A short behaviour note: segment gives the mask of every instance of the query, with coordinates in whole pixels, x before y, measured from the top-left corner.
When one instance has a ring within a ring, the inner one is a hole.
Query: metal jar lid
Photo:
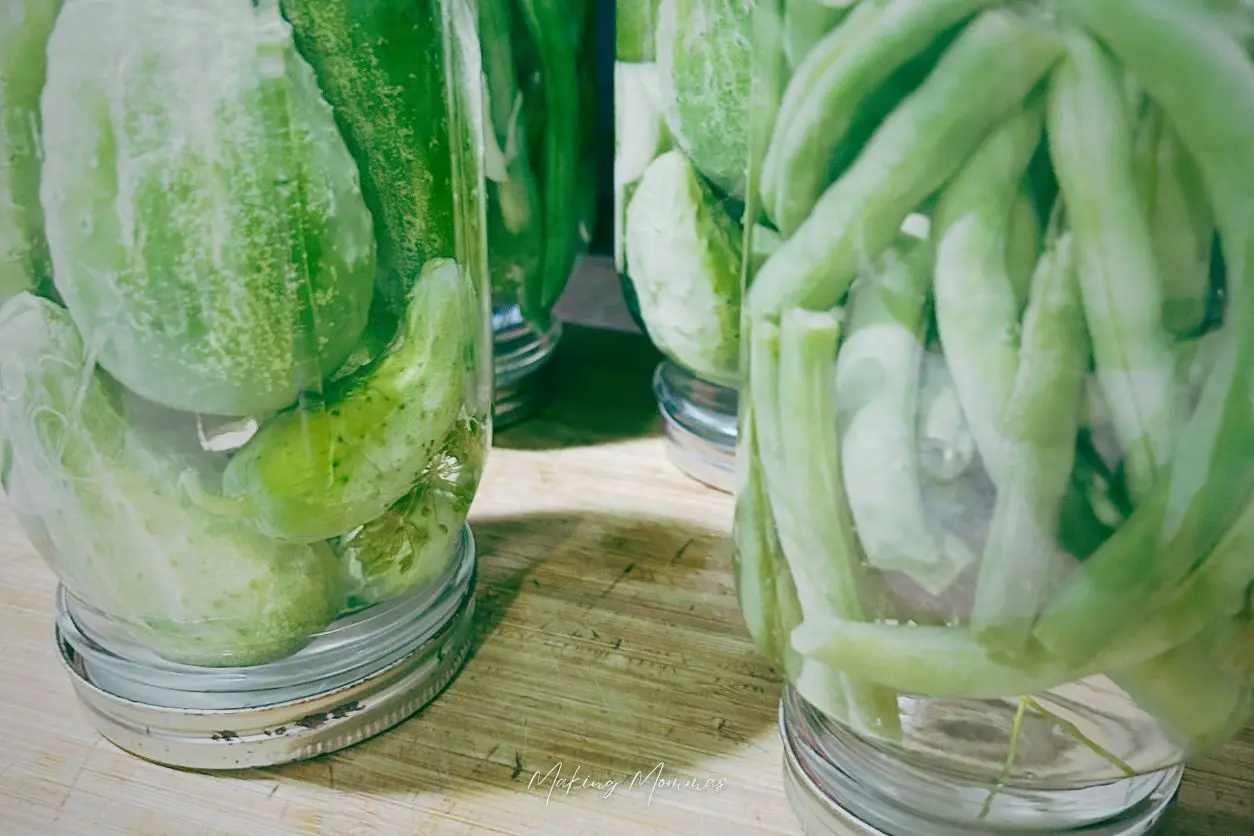
[[[665,360],[656,367],[653,379],[653,390],[662,418],[667,455],[673,464],[689,476],[717,490],[730,493],[734,488],[737,426],[737,396],[735,392],[699,379],[669,360]]]
[[[494,426],[498,429],[516,424],[534,415],[540,408],[550,393],[548,373],[551,360],[563,333],[560,322],[554,321],[546,331],[538,331],[524,320],[518,307],[512,306],[506,309],[495,311],[493,316],[494,336],[494,387],[493,414]]]
[[[76,693],[97,732],[123,750],[158,764],[196,770],[222,770],[262,767],[307,759],[345,748],[388,730],[429,705],[451,682],[466,661],[472,643],[475,602],[474,548],[467,528],[450,576],[440,579],[446,586],[427,596],[447,599],[447,606],[437,610],[440,622],[414,636],[418,640],[356,669],[353,681],[312,680],[301,690],[285,687],[270,692],[282,698],[265,702],[266,692],[223,692],[228,700],[249,696],[236,707],[178,706],[178,691],[154,687],[152,697],[136,698],[142,691],[119,695],[127,680],[122,676],[111,678],[107,663],[98,667],[103,673],[93,676],[93,664],[107,658],[109,654],[80,632],[63,607],[57,620],[56,641]],[[371,649],[372,644],[345,644],[335,652],[347,655]],[[430,618],[430,610],[414,614],[415,619]]]

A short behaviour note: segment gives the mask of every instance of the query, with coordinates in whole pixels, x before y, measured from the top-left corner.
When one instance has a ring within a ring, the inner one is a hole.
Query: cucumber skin
[[[0,418],[12,440],[12,465],[4,480],[9,503],[25,533],[70,592],[165,659],[184,664],[223,666],[260,664],[292,654],[335,617],[343,599],[335,557],[326,544],[298,545],[268,539],[242,520],[210,515],[187,500],[180,491],[180,476],[190,466],[206,477],[214,471],[209,455],[189,462],[137,431],[117,396],[116,385],[90,367],[85,345],[65,309],[46,299],[22,292],[0,308],[0,391],[14,396],[0,399]]]
[[[457,257],[450,113],[445,71],[444,28],[441,21],[441,0],[280,0],[281,11],[294,30],[297,49],[313,67],[324,95],[333,107],[338,124],[359,169],[365,199],[374,220],[379,251],[378,289],[391,310],[400,313],[425,261],[435,257]]]
[[[451,259],[430,260],[412,291],[402,328],[384,356],[329,388],[321,406],[299,406],[268,421],[248,443],[233,456],[223,475],[223,492],[229,500],[241,503],[262,530],[280,540],[311,543],[343,535],[380,516],[415,487],[463,412],[474,376],[479,317],[469,279]]]
[[[258,415],[287,407],[341,365],[359,340],[370,310],[377,259],[371,218],[361,195],[355,167],[310,69],[296,54],[288,28],[272,6],[98,0],[65,5],[49,40],[47,81],[41,97],[44,157],[41,193],[56,288],[101,366],[138,395],[175,410],[216,415]]]
[[[4,0],[9,7],[0,11],[0,303],[24,290],[33,290],[45,286],[51,276],[39,197],[40,137],[39,99],[46,75],[46,45],[61,5],[60,0]]]

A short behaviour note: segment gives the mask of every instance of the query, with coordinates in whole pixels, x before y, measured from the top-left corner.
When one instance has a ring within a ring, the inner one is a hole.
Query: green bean
[[[1148,712],[1164,725],[1173,739],[1188,755],[1207,750],[1228,740],[1245,726],[1254,707],[1254,681],[1227,675],[1219,668],[1219,661],[1210,651],[1230,625],[1221,623],[1197,639],[1139,664],[1126,671],[1111,674],[1112,681],[1126,692],[1141,709]]]
[[[762,167],[773,128],[778,118],[783,92],[789,73],[782,46],[784,35],[783,17],[777,3],[757,3],[752,22],[752,61],[750,83],[748,152],[749,156],[746,174],[746,215],[744,219],[746,231],[746,251],[751,250],[759,237],[756,229],[767,229],[757,222],[766,220],[760,195]],[[745,276],[750,280],[761,269],[761,263],[755,262]],[[772,229],[772,235],[779,239],[779,234]],[[750,223],[749,211],[755,215]],[[772,244],[772,252],[778,247]]]
[[[1195,164],[1158,107],[1151,107],[1143,117],[1136,139],[1134,163],[1141,206],[1149,223],[1163,283],[1163,322],[1168,332],[1181,339],[1196,336],[1205,326],[1209,311],[1211,247],[1214,235],[1214,222],[1207,197]]]
[[[928,289],[933,260],[930,245],[920,242],[908,254],[889,249],[876,271],[863,275],[850,291],[848,336],[840,350],[836,368],[836,396],[840,405],[841,449],[845,489],[857,534],[869,564],[880,571],[901,571],[930,594],[941,594],[975,560],[975,554],[960,538],[929,525],[920,484],[916,422]]]
[[[1041,652],[1021,651],[1013,661],[995,658],[963,628],[873,623],[831,617],[807,619],[791,635],[793,647],[805,657],[817,659],[830,666],[904,693],[923,694],[939,699],[999,699],[1029,693],[1039,693],[1074,680],[1075,670]]]
[[[777,615],[776,625],[781,642],[782,666],[788,682],[797,682],[808,659],[792,648],[789,638],[791,633],[803,620],[795,584],[786,563],[781,561],[775,580]],[[836,717],[847,718],[847,705],[843,683],[827,689],[830,697],[822,710]],[[812,704],[823,705],[823,701],[817,697],[810,700]],[[778,538],[773,541],[778,547]]]
[[[487,194],[488,237],[491,244],[490,268],[494,293],[505,293],[522,303],[526,277],[539,269],[542,253],[540,194],[530,162],[523,119],[522,96],[517,84],[508,0],[479,0],[479,18],[483,49],[486,130],[485,167]]]
[[[1161,645],[1177,645],[1192,639],[1218,619],[1235,617],[1246,607],[1250,581],[1254,576],[1254,500],[1247,503],[1240,517],[1225,534],[1199,569],[1190,575],[1170,600],[1150,612],[1147,617],[1126,625],[1111,644],[1117,646],[1139,636],[1141,640],[1156,642]]]
[[[1014,291],[1020,314],[1027,304],[1033,277],[1041,254],[1042,230],[1030,181],[1025,180],[1011,210],[1010,235],[1008,246],[1008,273]]]
[[[783,22],[785,35],[782,46],[782,53],[789,65],[794,68],[798,66],[814,46],[848,14],[849,9],[845,7],[834,7],[815,0],[784,0]]]
[[[843,489],[832,473],[840,473],[837,452],[816,464],[813,457],[824,447],[832,447],[829,436],[835,431],[835,417],[828,425],[808,414],[831,400],[827,392],[803,393],[812,400],[805,413],[795,414],[785,409],[781,327],[765,319],[752,322],[751,363],[754,372],[751,384],[759,446],[767,488],[785,555],[795,578],[803,612],[833,611],[851,617],[861,617],[857,542],[845,517],[848,513]],[[826,336],[832,343],[827,363],[834,361],[839,325],[831,318]],[[793,472],[788,467],[799,446],[807,447],[804,455],[808,467]],[[809,474],[814,484],[801,486],[797,476]],[[828,320],[828,314],[814,314],[816,318]],[[799,439],[798,430],[812,434]],[[788,385],[807,382],[792,380]]]
[[[1059,539],[1061,506],[1070,486],[1074,465],[1077,429],[1089,348],[1070,235],[1064,233],[1041,259],[1024,321],[1015,382],[1000,422],[1007,449],[1006,468],[995,476],[997,498],[981,563],[970,622],[977,639],[999,649],[1022,647],[1027,640],[1038,611],[1075,562],[1061,547]]]
[[[878,683],[902,692],[965,699],[1003,699],[1026,693],[1037,693],[1086,677],[1108,672],[1121,672],[1120,682],[1135,687],[1144,680],[1150,680],[1145,695],[1153,702],[1156,678],[1148,675],[1166,669],[1162,661],[1136,675],[1130,673],[1179,647],[1195,648],[1216,618],[1233,622],[1245,607],[1248,578],[1254,571],[1254,502],[1248,503],[1241,518],[1216,546],[1213,557],[1174,600],[1138,619],[1127,621],[1119,632],[1094,650],[1092,659],[1073,665],[1045,651],[1039,644],[1028,642],[1010,654],[993,654],[964,628],[868,623],[855,620],[815,616],[792,630],[791,643],[796,652],[847,672],[850,676]],[[1183,683],[1202,704],[1221,704],[1230,698],[1230,685],[1207,674],[1193,683]]]
[[[569,4],[563,0],[518,0],[523,19],[538,51],[545,106],[542,165],[544,221],[544,246],[541,271],[525,292],[526,307],[539,322],[546,323],[550,311],[565,287],[575,262],[578,218],[576,195],[581,146],[576,48],[570,35]]]
[[[1099,36],[1138,79],[1164,113],[1197,163],[1215,211],[1229,272],[1226,322],[1198,406],[1179,441],[1169,472],[1109,541],[1072,574],[1039,619],[1033,634],[1050,650],[1072,662],[1090,659],[1111,636],[1138,617],[1146,605],[1169,598],[1182,580],[1204,563],[1213,546],[1234,522],[1254,488],[1254,469],[1249,468],[1249,451],[1254,448],[1254,422],[1250,408],[1254,390],[1254,287],[1254,202],[1254,151],[1248,139],[1254,135],[1254,66],[1242,46],[1215,20],[1168,0],[1065,0],[1061,8]]]
[[[931,194],[946,183],[1012,107],[1020,103],[1060,56],[1062,46],[1051,37],[1029,27],[1011,11],[999,10],[981,14],[955,41],[926,82],[883,123],[859,158],[820,198],[813,211],[756,276],[748,294],[748,306],[752,313],[770,313],[792,305],[822,311],[838,303],[859,271],[893,242],[904,219]]]
[[[999,647],[1021,647],[1048,592],[1062,579],[1071,562],[1059,544],[1061,504],[1069,488],[1088,345],[1076,297],[1070,238],[1064,235],[1043,257],[1031,283],[1031,300],[1022,338],[1018,337],[1020,303],[1009,269],[1013,208],[1025,195],[1021,183],[1042,136],[1043,108],[1035,101],[1005,121],[942,194],[934,221],[939,244],[935,282],[937,323],[965,416],[998,494],[981,563],[971,621],[975,636]]]
[[[1000,421],[1000,410],[1010,399],[1018,366],[1019,307],[1008,271],[1008,247],[1011,213],[1023,174],[1040,139],[1043,122],[1041,107],[1021,107],[990,136],[941,196],[932,225],[937,248],[934,292],[938,329],[963,410],[984,463],[995,485],[1006,475],[1008,452]]]
[[[922,694],[941,699],[1009,700],[1023,694],[1039,693],[1093,676],[1133,671],[1189,645],[1201,633],[1185,636],[1166,632],[1156,620],[1134,625],[1128,634],[1100,649],[1093,659],[1080,665],[1070,665],[1031,642],[1010,656],[994,654],[962,627],[875,623],[817,615],[795,628],[790,637],[794,649],[805,658],[813,658],[852,677],[903,693]],[[1213,674],[1196,681],[1196,693],[1208,704],[1221,704],[1231,699],[1230,683],[1213,681]]]
[[[792,574],[804,620],[829,613],[859,620],[863,615],[860,558],[843,489],[838,445],[831,443],[837,420],[830,374],[840,334],[840,321],[834,314],[793,310],[786,313],[780,326],[765,319],[751,321],[751,388],[768,497],[773,508],[783,552]],[[841,675],[850,722],[855,728],[876,736],[894,738],[901,734],[895,694]]]
[[[761,74],[765,68],[779,87],[774,105],[778,112],[772,125],[753,126],[759,130],[760,155],[756,159],[763,162],[777,124],[781,128],[798,120],[797,109],[804,97],[800,94],[817,86],[825,73],[844,51],[860,41],[871,29],[888,0],[865,0],[852,9],[835,29],[824,37],[790,73],[783,46],[787,37],[784,15],[777,11],[778,3],[760,3],[755,11],[755,56],[773,56],[770,61],[755,61],[754,72]],[[763,201],[767,216],[772,216],[771,201]],[[793,96],[784,96],[789,88],[793,91]]]
[[[787,636],[778,632],[778,606],[776,600],[776,577],[783,559],[774,530],[761,467],[755,442],[751,407],[746,412],[740,428],[745,454],[738,457],[738,481],[734,509],[734,522],[737,530],[744,534],[735,540],[734,566],[740,611],[750,635],[768,658],[773,661],[782,661]]]
[[[867,98],[899,68],[951,28],[999,0],[867,0],[859,5],[845,22],[821,41],[787,87],[777,128],[768,151],[761,185],[769,216],[787,237],[802,224],[826,186],[829,162]]]
[[[1075,236],[1085,311],[1092,337],[1097,379],[1111,409],[1115,434],[1125,455],[1128,484],[1135,500],[1143,499],[1157,482],[1186,418],[1174,370],[1174,351],[1163,325],[1162,279],[1148,222],[1139,202],[1132,164],[1132,131],[1125,106],[1121,68],[1090,38],[1076,31],[1067,34],[1068,53],[1054,75],[1050,88],[1048,126],[1055,169]]]
[[[752,409],[747,409],[742,423],[743,454],[737,458],[739,482],[734,510],[736,527],[747,536],[737,539],[737,549],[734,556],[738,596],[743,616],[750,634],[767,658],[784,669],[789,681],[806,686],[804,695],[810,703],[830,716],[840,719],[849,717],[844,685],[838,674],[816,660],[804,659],[790,647],[788,636],[803,619],[797,593],[779,541],[757,446]]]
[[[850,695],[844,674],[814,658],[802,656],[794,650],[789,642],[790,632],[803,621],[794,580],[784,564],[775,579],[775,590],[779,609],[777,625],[782,646],[784,673],[806,702],[829,717],[846,725],[852,725],[856,717],[850,714]],[[887,739],[891,741],[900,729],[889,723]]]

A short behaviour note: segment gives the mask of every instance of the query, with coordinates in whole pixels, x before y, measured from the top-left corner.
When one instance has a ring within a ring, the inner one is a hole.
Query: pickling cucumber
[[[232,458],[223,474],[224,511],[250,516],[269,535],[293,542],[312,542],[342,535],[380,516],[413,489],[459,417],[473,377],[479,315],[472,286],[456,263],[447,259],[430,260],[412,290],[400,331],[385,355],[354,374],[330,385],[320,405],[299,406],[270,420]]]

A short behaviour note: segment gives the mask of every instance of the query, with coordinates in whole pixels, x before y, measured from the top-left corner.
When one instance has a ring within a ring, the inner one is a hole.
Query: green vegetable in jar
[[[430,259],[412,290],[399,333],[383,356],[327,387],[322,404],[303,404],[266,422],[249,442],[233,455],[223,475],[223,496],[198,495],[207,508],[221,508],[229,516],[249,516],[270,536],[294,542],[314,542],[342,535],[380,516],[414,488],[461,414],[473,368],[478,308],[459,266],[449,259]]]
[[[437,4],[427,0],[278,0],[285,18],[292,24],[297,48],[313,69],[359,167],[364,195],[375,225],[378,244],[379,288],[388,304],[396,314],[405,308],[406,296],[428,258],[456,256],[452,125],[446,99],[445,25]]]
[[[486,426],[476,418],[461,420],[446,439],[441,451],[432,461],[417,487],[384,514],[336,541],[335,548],[346,578],[347,606],[353,609],[362,608],[428,585],[442,575],[457,552],[454,547],[477,487],[487,449]]]
[[[1048,5],[951,0],[861,0],[797,62],[764,137],[759,195],[749,195],[749,217],[770,216],[780,234],[776,247],[748,264],[741,439],[744,454],[736,529],[740,596],[752,633],[811,704],[863,734],[885,737],[900,717],[892,693],[925,699],[1015,701],[1045,714],[1031,695],[1100,675],[1121,689],[1108,717],[1151,717],[1186,757],[1230,738],[1253,714],[1254,466],[1254,68],[1249,11],[1227,0],[1062,0]],[[830,156],[889,84],[886,74],[933,50],[940,55],[920,85],[888,108],[846,166],[831,166]],[[1129,775],[1145,765],[1098,748],[1078,728],[1046,715],[1104,761]],[[901,260],[896,243],[913,215],[924,219],[917,259]],[[763,43],[761,75],[778,73],[788,43]],[[926,447],[937,440],[946,460],[927,464]]]
[[[536,167],[541,183],[544,243],[540,269],[524,286],[523,309],[527,316],[541,327],[547,327],[552,309],[565,288],[575,263],[582,207],[577,197],[586,158],[583,154],[585,126],[580,118],[581,92],[578,79],[579,63],[578,41],[589,13],[588,0],[572,4],[563,0],[516,0],[519,17],[534,47],[543,105],[543,132],[539,138]]]
[[[657,346],[693,372],[714,382],[735,382],[738,361],[741,254],[741,228],[681,151],[668,151],[649,164],[626,210],[626,260],[649,336]]]
[[[45,159],[41,192],[56,286],[97,361],[124,385],[145,398],[175,409],[208,414],[249,415],[286,407],[305,389],[315,389],[351,353],[367,321],[375,278],[376,250],[370,214],[363,200],[355,166],[311,69],[294,49],[291,32],[272,1],[227,0],[211,4],[181,0],[98,0],[68,4],[59,16],[48,46],[48,77],[42,96]]]
[[[480,33],[483,45],[485,105],[485,171],[488,196],[488,232],[493,293],[527,303],[526,284],[533,281],[543,259],[542,214],[539,189],[529,153],[527,111],[518,85],[510,0],[481,0],[479,7]],[[539,316],[528,308],[527,315]]]
[[[660,72],[667,123],[678,147],[686,154],[700,172],[725,194],[744,196],[748,145],[753,6],[752,0],[661,0],[657,13],[656,54]]]
[[[616,6],[615,27],[615,50],[617,61],[638,63],[652,61],[655,57],[655,41],[654,36],[658,6],[662,0],[618,0]]]
[[[425,586],[443,575],[454,552],[453,547],[464,519],[453,498],[446,492],[424,484],[405,497],[387,512],[341,539],[336,549],[347,579],[347,609],[361,609]]]
[[[115,383],[93,368],[88,349],[67,312],[54,302],[22,292],[0,308],[0,419],[12,443],[12,462],[3,482],[9,501],[25,531],[56,566],[70,593],[80,594],[164,658],[179,663],[212,666],[254,665],[293,654],[337,614],[341,598],[336,558],[325,544],[298,545],[271,540],[243,521],[213,516],[186,500],[177,487],[186,463],[131,427],[119,407]],[[204,479],[215,476],[212,466],[202,461]]]
[[[46,75],[46,46],[62,0],[7,0],[0,10],[0,303],[19,292],[41,287],[50,277],[47,248],[43,233],[43,215],[39,199],[41,126],[39,99]]]

